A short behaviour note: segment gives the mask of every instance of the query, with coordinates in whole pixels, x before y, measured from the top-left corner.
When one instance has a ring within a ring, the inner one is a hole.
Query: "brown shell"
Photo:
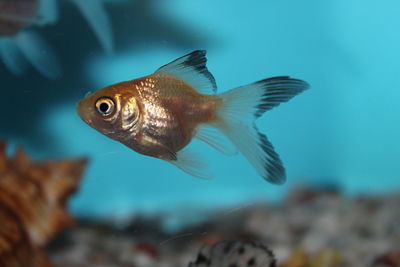
[[[14,35],[24,28],[30,25],[35,19],[37,15],[39,3],[39,0],[0,0],[0,36],[12,36]]]
[[[73,218],[66,212],[65,203],[68,197],[77,187],[86,164],[86,160],[49,161],[44,163],[33,163],[20,148],[11,160],[7,158],[5,150],[5,143],[0,143],[0,266],[25,267],[38,267],[51,266],[43,249],[52,238],[62,230],[73,223]]]

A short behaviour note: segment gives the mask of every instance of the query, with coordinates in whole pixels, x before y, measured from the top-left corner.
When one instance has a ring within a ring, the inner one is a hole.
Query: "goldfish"
[[[234,267],[245,267],[249,266],[256,267],[276,267],[276,260],[272,251],[262,244],[257,242],[227,241],[221,241],[211,246],[209,245],[204,246],[199,252],[195,261],[189,263],[188,267]]]
[[[77,112],[83,121],[96,130],[112,139],[116,140],[141,154],[169,162],[192,176],[203,178],[211,177],[204,160],[186,146],[195,138],[202,141],[224,154],[232,155],[238,150],[250,163],[264,179],[275,184],[282,184],[286,178],[285,170],[279,156],[265,134],[261,133],[255,125],[255,120],[268,111],[307,89],[309,85],[304,81],[284,76],[265,79],[218,94],[215,79],[206,66],[206,50],[196,50],[161,67],[152,74],[144,77],[111,85],[88,95],[77,103]]]
[[[44,76],[50,79],[55,79],[61,75],[61,67],[53,50],[46,40],[34,31],[35,26],[43,26],[56,23],[59,16],[58,0],[0,0],[0,57],[9,71],[17,75],[21,75],[26,71],[27,63],[29,63],[39,72]],[[113,49],[112,32],[109,19],[103,4],[103,0],[68,0],[76,5],[93,29],[103,47],[106,52],[111,52]]]

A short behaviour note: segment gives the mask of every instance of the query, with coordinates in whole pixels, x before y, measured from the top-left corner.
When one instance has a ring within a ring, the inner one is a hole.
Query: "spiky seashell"
[[[228,241],[221,241],[212,246],[207,245],[201,249],[195,261],[189,264],[189,267],[233,267],[231,266],[240,267],[276,267],[276,260],[272,251],[263,245],[258,243],[252,242]]]
[[[73,218],[66,212],[65,203],[69,195],[76,190],[87,160],[50,161],[42,163],[33,163],[20,148],[11,160],[7,158],[5,150],[5,143],[0,143],[0,266],[31,267],[39,267],[50,266],[46,255],[43,249],[56,234],[73,223]]]

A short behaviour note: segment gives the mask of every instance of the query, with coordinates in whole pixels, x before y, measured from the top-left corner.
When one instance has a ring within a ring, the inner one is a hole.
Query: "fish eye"
[[[114,102],[111,98],[106,97],[102,97],[98,99],[95,104],[97,112],[101,115],[103,116],[107,116],[111,115],[114,111],[115,107],[115,103]]]

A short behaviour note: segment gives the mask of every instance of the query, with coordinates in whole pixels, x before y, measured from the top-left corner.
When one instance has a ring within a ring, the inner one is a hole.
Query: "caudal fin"
[[[225,100],[218,112],[218,120],[215,126],[219,128],[236,146],[238,149],[264,179],[275,184],[281,184],[285,182],[286,178],[285,170],[279,156],[275,151],[272,145],[264,134],[260,133],[254,123],[255,119],[261,116],[265,111],[269,110],[283,102],[286,102],[296,95],[310,87],[305,81],[282,76],[262,80],[249,85],[239,87],[218,95]]]

